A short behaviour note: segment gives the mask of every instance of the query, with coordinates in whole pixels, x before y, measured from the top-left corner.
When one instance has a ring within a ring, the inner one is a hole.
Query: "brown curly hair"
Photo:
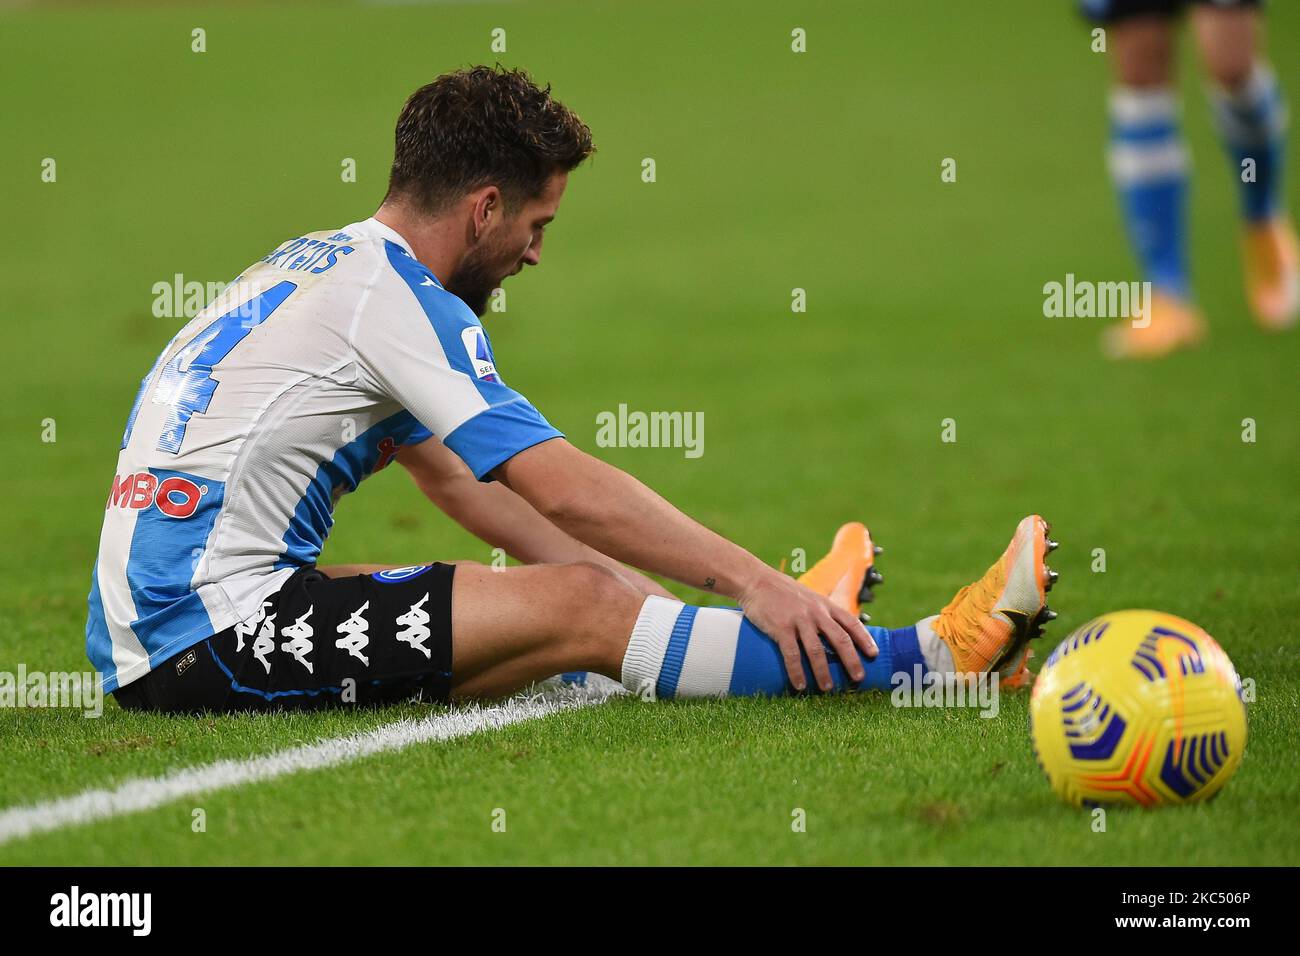
[[[437,214],[464,194],[487,185],[497,185],[509,205],[539,196],[553,173],[571,171],[595,151],[590,130],[577,115],[551,96],[550,85],[540,89],[524,70],[482,66],[447,73],[414,92],[406,102],[396,124],[394,157],[386,200],[408,201],[427,214]]]

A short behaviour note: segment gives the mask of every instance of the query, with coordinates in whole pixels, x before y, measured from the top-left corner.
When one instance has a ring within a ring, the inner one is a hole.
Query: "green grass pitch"
[[[1256,333],[1242,303],[1231,175],[1211,131],[1189,47],[1183,59],[1187,133],[1196,159],[1192,214],[1195,281],[1213,330],[1208,347],[1155,365],[1111,366],[1097,354],[1100,320],[1043,318],[1044,282],[1130,278],[1130,260],[1103,165],[1106,67],[1069,3],[673,3],[450,5],[75,5],[0,12],[5,346],[0,432],[8,459],[0,486],[0,670],[83,670],[85,598],[119,437],[140,378],[178,323],[151,315],[154,282],[228,280],[284,238],[366,217],[383,195],[393,122],[405,94],[446,69],[493,59],[531,69],[592,125],[600,153],[574,176],[540,268],[508,283],[508,312],[485,319],[506,376],[575,442],[639,476],[678,505],[772,563],[824,549],[841,521],[864,519],[886,549],[874,621],[899,626],[933,612],[996,557],[1023,513],[1042,512],[1063,544],[1046,648],[1097,612],[1151,606],[1192,618],[1217,637],[1257,690],[1244,764],[1219,799],[1207,806],[1154,813],[1111,812],[1105,834],[1054,798],[1030,756],[1025,696],[1004,695],[996,720],[965,710],[895,710],[884,696],[646,704],[631,699],[168,804],[155,810],[0,844],[0,864],[379,863],[1300,864],[1300,724],[1297,374],[1300,337]],[[423,710],[198,720],[131,715],[110,704],[98,721],[59,711],[0,709],[0,808],[368,729]],[[341,503],[328,561],[491,560],[490,551],[434,511],[395,469]],[[595,448],[596,414],[619,407],[705,412],[705,451]],[[1300,105],[1300,7],[1277,2],[1270,10],[1271,51],[1291,102]],[[1300,210],[1300,171],[1291,152],[1290,208]],[[489,50],[494,27],[506,28],[507,53]],[[793,28],[807,30],[807,53],[790,51]],[[957,160],[957,182],[939,181],[945,157]],[[807,312],[791,312],[792,289],[806,289]],[[193,808],[205,808],[207,833],[191,832]],[[206,30],[206,53],[190,52],[193,29]],[[57,182],[41,182],[44,158],[57,161]],[[942,420],[955,420],[957,442],[940,441]],[[640,179],[645,157],[656,160],[656,182]],[[492,831],[494,809],[506,810],[506,833]]]

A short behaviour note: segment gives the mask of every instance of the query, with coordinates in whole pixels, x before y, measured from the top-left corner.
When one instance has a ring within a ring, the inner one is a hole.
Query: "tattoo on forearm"
[[[704,588],[709,590],[713,590],[716,584],[716,579],[713,577],[707,577],[704,583]]]

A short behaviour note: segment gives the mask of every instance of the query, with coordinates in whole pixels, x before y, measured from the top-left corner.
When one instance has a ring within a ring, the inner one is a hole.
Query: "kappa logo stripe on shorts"
[[[451,683],[451,588],[455,566],[430,564],[332,580],[313,568],[298,572],[250,618],[210,638],[185,668],[162,667],[117,693],[122,706],[171,711],[227,711],[312,708],[389,703],[415,698],[444,702],[449,699]]]

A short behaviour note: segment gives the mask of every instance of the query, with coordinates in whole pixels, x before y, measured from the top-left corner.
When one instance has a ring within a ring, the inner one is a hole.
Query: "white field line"
[[[338,766],[376,754],[397,751],[416,744],[444,741],[602,702],[622,690],[621,686],[602,679],[593,688],[549,687],[534,696],[519,696],[491,706],[472,705],[420,719],[398,721],[369,731],[249,758],[221,760],[192,767],[178,769],[159,776],[131,779],[111,789],[91,789],[72,796],[0,810],[0,844],[36,834],[152,809],[179,798],[228,789],[296,773]]]

